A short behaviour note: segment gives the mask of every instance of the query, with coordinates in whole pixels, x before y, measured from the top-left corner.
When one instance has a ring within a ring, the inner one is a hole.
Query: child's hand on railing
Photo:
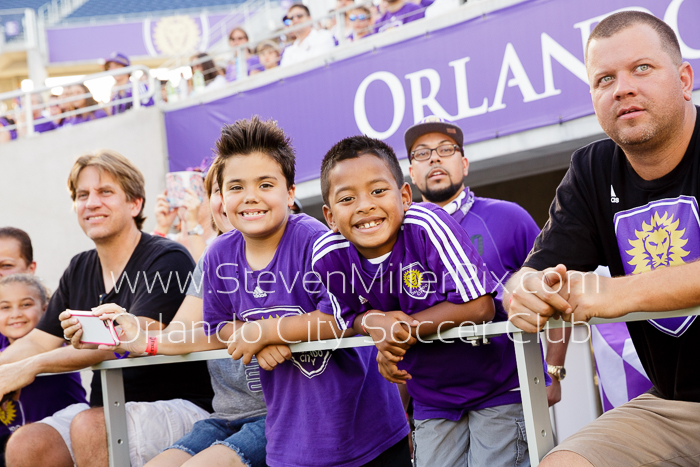
[[[381,352],[377,352],[377,357],[378,369],[380,374],[391,383],[402,384],[406,384],[406,381],[412,379],[411,375],[405,370],[400,370],[395,363],[388,361]]]
[[[292,353],[287,345],[269,345],[256,354],[256,358],[260,367],[267,371],[271,371],[278,365],[285,362],[287,360],[291,359]]]
[[[415,327],[420,323],[401,311],[384,312],[376,311],[369,311],[362,317],[365,330],[369,333],[378,349],[388,361],[396,363],[402,360],[404,355],[411,345],[415,344],[417,341],[413,334],[415,334]]]
[[[262,327],[259,322],[254,321],[245,323],[236,330],[231,337],[228,346],[228,352],[234,360],[242,359],[243,364],[248,365],[255,355],[256,355],[268,345],[265,340]]]

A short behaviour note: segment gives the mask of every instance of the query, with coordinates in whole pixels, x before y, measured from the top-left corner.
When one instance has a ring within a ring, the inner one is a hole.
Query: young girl
[[[4,465],[4,452],[6,443],[11,434],[20,427],[25,424],[41,420],[70,405],[77,403],[85,403],[85,391],[81,384],[78,373],[39,377],[32,383],[10,397],[0,406],[0,465]],[[37,325],[48,304],[48,298],[46,290],[38,279],[28,274],[15,274],[0,278],[0,352],[16,340],[25,336]]]

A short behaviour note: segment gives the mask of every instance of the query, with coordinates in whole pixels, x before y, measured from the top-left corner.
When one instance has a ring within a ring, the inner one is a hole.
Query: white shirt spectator
[[[216,89],[219,89],[223,87],[227,84],[227,82],[226,78],[222,75],[217,75],[212,81],[207,84],[206,85],[205,89],[208,91]]]
[[[298,63],[308,59],[322,54],[329,51],[334,48],[335,42],[332,35],[329,31],[312,29],[306,38],[302,41],[297,40],[285,49],[281,61],[280,66],[286,66]]]

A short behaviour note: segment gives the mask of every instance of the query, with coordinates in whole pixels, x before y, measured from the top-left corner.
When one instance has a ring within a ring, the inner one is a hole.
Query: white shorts
[[[147,402],[126,402],[127,428],[131,463],[132,467],[141,467],[158,454],[165,448],[170,446],[191,430],[195,422],[209,417],[209,413],[191,402],[179,399],[165,401]],[[74,460],[70,436],[70,425],[75,416],[79,413],[90,408],[89,404],[80,403],[71,405],[49,417],[37,422],[46,424],[56,429],[63,439]]]

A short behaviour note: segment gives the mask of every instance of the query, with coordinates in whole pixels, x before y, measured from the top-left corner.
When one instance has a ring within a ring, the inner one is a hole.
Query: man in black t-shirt
[[[104,150],[78,158],[67,181],[81,227],[97,248],[76,255],[64,273],[41,321],[28,335],[9,346],[0,356],[0,393],[6,393],[26,386],[40,373],[78,370],[114,357],[114,353],[98,350],[78,350],[64,345],[63,332],[58,317],[63,310],[88,310],[103,303],[116,303],[137,316],[143,329],[161,329],[171,321],[185,295],[186,283],[195,264],[186,250],[177,243],[141,232],[145,194],[143,175],[127,159],[115,152]],[[141,465],[188,432],[196,421],[207,416],[213,394],[205,362],[131,368],[123,371],[131,461],[132,465]],[[42,421],[22,427],[11,436],[7,446],[6,457],[8,466],[38,466],[107,465],[107,446],[100,376],[93,378],[90,404],[75,404]]]
[[[628,11],[609,16],[592,31],[586,52],[586,65],[597,119],[610,139],[597,142],[576,151],[550,210],[550,219],[539,236],[522,270],[509,281],[505,300],[512,322],[529,333],[541,329],[548,318],[562,315],[581,323],[593,317],[614,318],[633,312],[660,312],[700,306],[700,219],[697,199],[700,189],[700,110],[691,103],[694,79],[692,67],[682,60],[679,43],[671,27],[647,13]],[[651,391],[607,413],[565,441],[546,457],[540,466],[603,466],[676,465],[697,467],[700,456],[700,366],[697,361],[700,349],[700,320],[695,316],[632,322],[627,325],[643,366],[654,385]],[[613,279],[577,272],[595,269],[599,265],[608,265]]]

